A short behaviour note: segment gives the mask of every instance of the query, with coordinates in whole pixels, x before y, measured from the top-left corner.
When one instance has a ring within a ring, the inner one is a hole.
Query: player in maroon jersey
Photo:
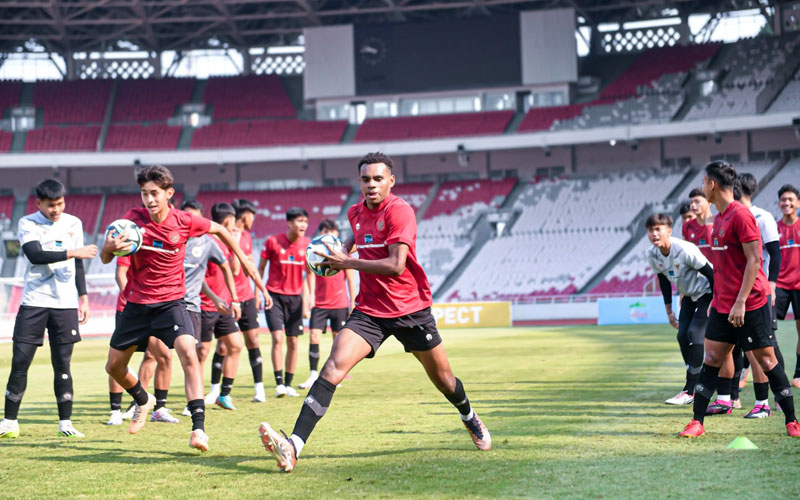
[[[313,273],[307,273],[311,300],[307,307],[311,308],[309,325],[310,333],[309,358],[310,368],[310,374],[308,379],[298,386],[303,389],[307,389],[311,387],[318,377],[319,347],[321,336],[330,324],[332,335],[334,339],[346,322],[348,316],[355,306],[355,300],[357,293],[355,278],[355,272],[351,268],[329,277],[318,276]],[[330,234],[338,238],[339,234],[338,227],[335,221],[326,218],[320,224],[318,230],[320,234]]]
[[[259,272],[261,276],[269,263],[267,287],[272,299],[273,304],[266,312],[266,321],[272,337],[272,346],[271,357],[276,385],[276,397],[290,396],[296,397],[300,394],[291,386],[298,359],[299,336],[303,334],[303,314],[307,309],[309,290],[303,275],[306,267],[305,252],[310,240],[304,236],[308,225],[308,214],[304,208],[294,207],[286,211],[288,229],[286,233],[270,236],[265,242],[259,265]],[[251,350],[250,355],[251,364],[261,364],[260,350],[255,357]],[[283,353],[284,337],[287,347],[284,366]]]
[[[144,207],[129,210],[123,217],[136,223],[142,229],[142,246],[131,258],[132,278],[126,304],[111,340],[106,370],[138,402],[128,431],[135,434],[143,427],[148,413],[155,404],[155,397],[144,390],[135,376],[128,371],[128,361],[138,347],[146,344],[151,336],[155,336],[177,352],[184,372],[186,394],[193,425],[189,445],[204,452],[208,450],[208,437],[204,431],[204,416],[203,383],[196,351],[192,323],[185,306],[185,274],[183,265],[187,239],[208,233],[215,234],[239,257],[247,273],[263,287],[255,269],[247,260],[229,232],[220,225],[192,214],[170,207],[169,202],[174,193],[173,178],[169,170],[161,166],[150,166],[138,171],[137,178]],[[129,252],[131,245],[124,233],[114,236],[109,232],[100,254],[103,263],[110,263],[116,252]]]
[[[715,205],[719,213],[715,218],[711,237],[715,277],[712,304],[705,336],[705,360],[695,391],[694,418],[679,435],[683,437],[697,437],[705,434],[703,422],[708,404],[716,388],[721,365],[734,346],[738,344],[745,352],[752,351],[753,356],[767,375],[771,389],[784,411],[787,433],[792,437],[800,437],[800,424],[796,421],[792,391],[787,377],[778,364],[772,343],[774,334],[769,303],[770,287],[761,265],[761,235],[754,216],[745,206],[734,200],[733,188],[737,180],[737,173],[728,163],[719,161],[707,164],[703,187],[706,198]]]
[[[789,305],[791,304],[794,314],[798,340],[796,348],[796,366],[793,377],[792,386],[800,388],[800,224],[797,224],[798,218],[797,212],[800,193],[794,186],[786,184],[779,189],[779,205],[783,215],[782,219],[778,222],[778,230],[780,235],[781,265],[780,272],[777,283],[776,298],[776,310],[777,318],[783,320],[786,316]]]
[[[710,208],[711,206],[702,189],[696,188],[689,193],[691,211],[696,215],[693,219],[683,222],[682,227],[682,235],[683,239],[696,245],[713,266],[713,253],[711,250],[711,234],[713,227],[713,218]]]
[[[696,218],[696,214],[692,211],[690,203],[685,203],[680,206],[679,212],[681,217],[682,224],[686,224],[687,222]]]
[[[453,374],[431,311],[432,297],[427,277],[416,257],[417,226],[415,212],[404,200],[390,193],[395,181],[391,158],[381,153],[368,153],[359,162],[360,182],[365,201],[350,207],[347,214],[354,234],[344,242],[345,252],[332,252],[324,263],[335,269],[353,269],[360,272],[360,292],[356,300],[356,306],[345,326],[335,340],[329,357],[304,402],[291,436],[287,438],[264,422],[259,427],[262,443],[275,457],[281,470],[288,473],[295,468],[297,458],[316,424],[328,409],[336,386],[361,359],[372,357],[383,342],[393,335],[419,360],[432,382],[457,409],[475,445],[481,450],[490,450],[491,438],[486,427],[471,407],[461,381]],[[354,250],[358,251],[359,258],[349,256]]]

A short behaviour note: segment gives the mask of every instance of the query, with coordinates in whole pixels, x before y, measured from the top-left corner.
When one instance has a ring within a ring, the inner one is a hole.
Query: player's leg
[[[179,419],[173,416],[170,410],[166,407],[172,372],[172,352],[162,341],[155,337],[151,337],[148,344],[147,352],[150,352],[156,363],[156,368],[154,376],[154,394],[156,398],[156,404],[151,415],[151,421],[156,422],[179,423]]]
[[[308,379],[297,386],[302,389],[309,389],[318,376],[318,367],[320,355],[319,351],[319,347],[323,331],[326,326],[327,319],[326,310],[316,307],[311,310],[309,322],[310,337],[309,340],[309,361],[310,373]]]
[[[258,311],[255,298],[241,302],[241,316],[238,322],[239,329],[242,333],[245,345],[248,350],[248,357],[250,361],[251,369],[253,375],[254,391],[253,402],[265,402],[266,399],[263,382],[263,369],[262,356],[259,345],[259,336],[260,327],[258,320]],[[218,348],[217,352],[220,356],[215,356],[214,362],[219,361],[221,368],[225,354],[224,347],[219,347],[223,344],[218,343]],[[214,375],[221,376],[221,370],[218,375],[212,371],[212,378]],[[238,359],[236,363],[238,367]]]
[[[143,358],[140,365],[138,373],[138,377],[144,389],[147,390],[156,370],[157,366],[156,358],[150,349],[149,340],[147,348],[144,352]]]
[[[226,353],[224,345],[220,342],[217,342],[212,358],[211,369],[211,378],[210,383],[211,389],[208,395],[214,394],[214,401],[219,394],[220,390],[222,374],[222,368]],[[210,404],[214,402],[210,403],[207,396],[206,404]]]
[[[173,346],[180,361],[184,374],[184,383],[188,409],[191,415],[192,423],[192,433],[188,444],[192,447],[204,452],[208,450],[208,437],[205,433],[204,426],[205,414],[204,391],[201,369],[196,349],[196,341],[193,335],[183,334],[174,339]]]
[[[732,351],[732,354],[734,366],[734,370],[730,388],[731,401],[733,408],[738,409],[742,408],[740,398],[739,381],[743,370],[744,360],[745,356],[740,346],[736,345]]]
[[[123,388],[110,376],[108,377],[109,385],[110,417],[106,424],[109,425],[121,425],[123,421],[122,412],[122,396]]]
[[[796,319],[795,324],[798,338],[796,350],[796,361],[795,370],[792,381],[792,385],[797,388],[800,388],[800,319]],[[800,316],[800,308],[799,306],[797,315]]]
[[[706,408],[706,415],[726,414],[730,414],[732,411],[731,391],[735,368],[733,357],[734,349],[726,355],[720,368],[717,383],[717,399]]]
[[[690,297],[684,297],[682,301],[679,316],[679,325],[677,338],[686,368],[686,380],[682,391],[675,396],[665,401],[666,404],[677,405],[691,404],[693,400],[694,387],[702,366],[703,352],[703,334],[707,317],[707,311],[701,309],[704,302],[702,298],[697,302],[692,301]]]
[[[221,315],[215,329],[215,335],[217,338],[218,344],[222,345],[226,353],[223,363],[222,372],[221,393],[214,402],[224,409],[235,410],[230,394],[239,365],[239,360],[242,347],[242,336],[237,325],[232,316],[228,315]]]
[[[209,349],[214,338],[214,331],[220,315],[218,311],[202,311],[201,313],[199,342],[198,346],[203,346],[202,349]],[[217,353],[222,349],[221,345],[218,341],[214,357],[212,361],[211,382],[209,393],[205,397],[204,404],[209,405],[214,404],[220,392],[220,385],[222,364],[224,357],[224,352],[218,361]],[[201,348],[198,348],[198,360],[201,366],[201,374],[203,369],[205,358],[200,357],[200,352]],[[191,415],[187,408],[183,413],[186,417]]]
[[[74,346],[72,342],[60,344],[52,341],[52,336],[50,345],[51,351],[51,359],[54,375],[54,392],[56,396],[59,418],[59,426],[58,435],[64,437],[84,437],[84,434],[75,429],[71,421],[73,405],[73,381],[70,368],[72,354]]]
[[[131,395],[136,403],[129,428],[129,433],[136,433],[143,427],[148,413],[155,405],[155,398],[152,394],[148,394],[135,374],[128,370],[128,364],[134,352],[137,350],[138,344],[131,345],[123,350],[113,347],[116,338],[112,337],[112,345],[109,349],[108,357],[106,365],[106,372],[115,379],[126,392]]]
[[[727,322],[727,315],[720,314],[712,310],[705,341],[705,350],[704,363],[695,388],[693,408],[693,419],[679,435],[683,437],[698,437],[705,433],[703,425],[706,409],[716,389],[719,371],[728,353],[732,350],[735,339],[735,334],[730,333],[730,329],[722,322]],[[708,338],[713,334],[715,338],[731,339],[731,343]]]
[[[754,359],[761,367],[767,377],[776,401],[781,407],[784,414],[787,430],[790,436],[795,437],[800,437],[800,426],[797,422],[795,416],[795,410],[793,396],[791,386],[789,380],[784,371],[780,368],[772,346],[752,349]]]
[[[27,385],[27,373],[36,351],[38,347],[36,344],[25,343],[14,341],[12,348],[12,357],[11,372],[8,381],[6,390],[4,412],[4,418],[0,423],[0,438],[15,438],[19,436],[19,428],[17,420],[19,410]]]
[[[753,384],[755,395],[755,401],[754,408],[743,417],[751,419],[754,418],[765,418],[771,416],[771,410],[768,399],[769,395],[769,380],[759,364],[755,359],[752,350],[745,353],[750,362],[753,379]]]
[[[285,362],[285,369],[284,380],[286,396],[297,397],[300,396],[292,386],[293,378],[297,365],[299,352],[299,337],[303,335],[304,330],[303,321],[303,308],[301,296],[292,296],[288,305],[288,316],[286,316],[285,329],[285,339],[287,348]]]
[[[349,328],[344,328],[335,340],[329,357],[325,363],[318,378],[310,389],[298,416],[291,436],[287,438],[274,430],[267,422],[262,423],[259,428],[263,444],[275,457],[280,468],[287,473],[293,470],[297,459],[315,426],[328,410],[337,385],[341,382],[346,374],[360,361],[366,357],[372,356],[382,340],[369,341]]]
[[[271,330],[270,333],[272,341],[271,358],[276,386],[276,397],[286,397],[286,390],[284,382],[283,371],[284,368],[283,363],[284,362],[283,355],[284,332],[281,328],[280,330]]]
[[[429,350],[423,351],[412,351],[415,357],[420,361],[433,384],[457,410],[475,445],[479,450],[486,451],[491,449],[491,437],[488,430],[476,412],[472,409],[461,380],[455,377],[450,366],[443,344],[439,344]]]

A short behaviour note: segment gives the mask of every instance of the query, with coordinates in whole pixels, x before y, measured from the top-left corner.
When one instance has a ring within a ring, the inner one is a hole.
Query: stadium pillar
[[[688,46],[691,42],[691,32],[689,28],[688,19],[688,14],[682,13],[680,17],[681,21],[677,28],[679,35],[679,45],[684,46]]]
[[[238,50],[242,55],[243,64],[242,71],[242,75],[250,75],[252,72],[252,56],[249,52],[249,48],[245,48]]]
[[[67,52],[65,57],[66,73],[66,79],[70,81],[78,79],[77,66],[74,57],[74,53],[71,51]]]

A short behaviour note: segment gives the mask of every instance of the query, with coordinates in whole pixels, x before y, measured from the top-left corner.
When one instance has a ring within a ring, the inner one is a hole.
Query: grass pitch
[[[270,399],[264,404],[251,403],[252,381],[245,353],[232,395],[238,411],[208,408],[206,424],[212,450],[202,455],[187,447],[191,420],[183,416],[180,424],[149,423],[138,435],[129,435],[126,428],[103,426],[108,414],[107,380],[103,370],[108,342],[90,339],[77,345],[72,361],[76,400],[73,422],[87,437],[74,441],[57,437],[57,419],[47,345],[37,352],[20,414],[21,437],[0,442],[1,498],[112,498],[116,499],[231,498],[648,498],[727,497],[758,489],[761,497],[786,499],[800,497],[800,478],[797,474],[800,441],[786,437],[781,412],[761,421],[741,419],[753,402],[752,384],[741,393],[745,409],[706,419],[707,436],[693,441],[675,437],[691,417],[691,407],[669,407],[662,403],[683,385],[683,368],[673,328],[658,326],[451,330],[442,332],[452,365],[493,436],[494,450],[482,454],[474,448],[456,412],[427,379],[420,365],[391,339],[374,359],[363,361],[336,392],[330,411],[319,423],[292,475],[281,474],[257,437],[257,425],[264,419],[290,433],[303,398]],[[782,323],[779,336],[790,370],[794,370],[794,325]],[[181,371],[176,361],[169,406],[179,415],[184,403]],[[737,436],[748,436],[760,449],[751,451],[730,451],[724,447]],[[0,384],[5,384],[10,369],[11,345],[0,345]],[[303,381],[309,372],[304,346],[296,379]],[[329,351],[330,336],[324,336],[322,351]],[[269,362],[264,366],[265,380],[271,381]]]

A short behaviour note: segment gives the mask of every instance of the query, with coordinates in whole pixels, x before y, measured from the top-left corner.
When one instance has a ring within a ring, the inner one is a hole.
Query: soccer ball
[[[121,233],[124,234],[128,241],[132,243],[130,251],[126,252],[118,251],[113,254],[117,256],[125,256],[134,254],[139,250],[142,244],[142,230],[133,222],[126,219],[119,219],[114,221],[108,226],[105,234],[107,239],[109,232],[114,237]]]
[[[326,244],[336,251],[342,251],[343,246],[341,241],[336,237],[330,234],[323,234],[312,239],[306,250],[306,262],[309,269],[316,274],[323,277],[329,277],[335,275],[339,270],[332,269],[326,265],[321,265],[325,258],[315,253],[315,251],[325,254],[331,254]]]

